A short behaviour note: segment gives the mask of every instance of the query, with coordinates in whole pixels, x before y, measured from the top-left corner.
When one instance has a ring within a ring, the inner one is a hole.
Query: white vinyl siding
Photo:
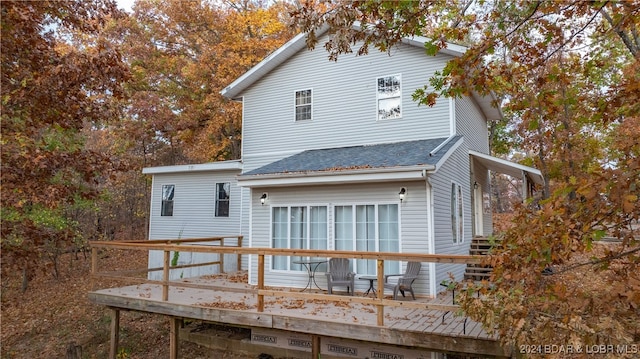
[[[488,127],[487,122],[483,114],[472,98],[468,97],[455,99],[456,133],[463,136],[469,149],[488,154],[489,152]]]
[[[353,206],[394,206],[398,208],[399,252],[412,253],[429,253],[428,242],[428,213],[425,205],[426,185],[424,181],[414,181],[400,185],[392,183],[372,183],[352,185],[313,186],[282,188],[262,188],[254,190],[251,197],[252,207],[252,217],[251,238],[253,247],[271,247],[272,229],[271,219],[273,207],[308,206],[327,206],[327,223],[334,224],[342,223],[342,229],[333,225],[328,226],[328,236],[329,250],[336,249],[339,244],[334,240],[341,235],[337,232],[349,230],[353,233],[353,225],[337,218],[335,208],[346,207],[352,208],[350,214],[342,213],[353,218]],[[307,273],[291,271],[287,272],[271,270],[271,257],[265,257],[265,280],[268,286],[304,287],[308,280]],[[421,276],[413,286],[420,293],[428,293],[428,268],[424,265]],[[249,275],[250,283],[255,284],[257,272],[257,256],[252,256]],[[315,279],[322,288],[326,288],[325,277],[319,269]],[[405,187],[410,195],[400,204],[398,193],[401,187]],[[265,206],[260,205],[259,196],[268,191],[269,199]],[[356,290],[366,290],[368,281],[356,281]],[[390,223],[389,219],[384,219],[381,223]],[[385,267],[391,264],[385,261]],[[372,230],[380,231],[380,227]]]
[[[150,216],[149,223],[149,239],[178,239],[201,238],[236,235],[241,234],[241,190],[236,184],[235,178],[239,171],[204,171],[190,173],[186,172],[159,174],[154,174],[153,178]],[[229,204],[229,217],[215,217],[216,183],[229,183],[229,197],[238,200],[232,200]],[[176,195],[173,200],[173,217],[161,216],[162,196],[162,188],[166,185],[175,185]],[[206,267],[197,267],[171,271],[171,278],[175,279],[180,277],[184,278],[207,274],[218,270],[216,265]],[[178,256],[178,264],[200,263],[216,260],[211,254],[181,252]],[[149,267],[162,267],[163,255],[161,251],[151,251],[149,255]],[[225,256],[225,269],[229,271],[235,270],[236,264],[234,256]],[[149,278],[161,279],[162,271],[150,273]],[[226,240],[227,245],[236,245],[235,238]],[[246,236],[243,245],[248,246],[248,236]],[[172,259],[175,252],[171,252]]]
[[[384,53],[373,52],[366,56],[342,56],[338,62],[327,61],[325,52],[302,50],[290,58],[287,62],[273,70],[242,93],[243,101],[243,159],[248,168],[255,168],[251,161],[262,154],[267,155],[281,153],[281,159],[286,154],[310,149],[339,147],[415,140],[429,138],[446,138],[450,135],[449,102],[443,98],[433,107],[419,106],[413,101],[411,95],[415,90],[424,86],[427,80],[436,71],[441,70],[450,56],[442,54],[435,56],[425,56],[424,49],[402,44],[394,52],[392,56]],[[377,121],[377,79],[391,74],[402,74],[401,96],[402,100],[402,127],[395,121]],[[292,106],[292,95],[282,96],[282,94],[294,94],[297,90],[313,88],[312,121],[290,121],[283,110]]]
[[[434,209],[435,254],[455,254],[468,255],[472,230],[470,200],[471,191],[468,149],[464,141],[451,155],[443,165],[431,177],[430,181],[433,187]],[[462,217],[463,235],[461,243],[454,243],[452,232],[451,200],[452,186],[452,180],[459,184],[462,195],[463,209]],[[449,279],[449,273],[453,274],[455,278],[461,280],[466,266],[462,264],[436,264],[436,283],[438,284],[445,280]],[[441,286],[437,285],[436,290],[444,290]]]

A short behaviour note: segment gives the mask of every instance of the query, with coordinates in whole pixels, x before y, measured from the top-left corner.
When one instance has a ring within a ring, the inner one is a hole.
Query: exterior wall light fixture
[[[406,199],[407,191],[404,187],[400,189],[399,196],[400,202],[401,202]]]
[[[260,201],[261,205],[264,205],[268,197],[267,193],[263,193],[261,197],[260,196]]]

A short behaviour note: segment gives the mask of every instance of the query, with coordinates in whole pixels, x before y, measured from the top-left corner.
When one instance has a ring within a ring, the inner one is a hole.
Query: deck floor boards
[[[336,323],[343,323],[347,326],[354,325],[367,327],[372,332],[381,328],[377,326],[377,314],[375,305],[350,302],[334,302],[330,300],[287,298],[287,291],[278,297],[265,297],[265,308],[263,313],[257,311],[257,297],[254,293],[255,287],[245,283],[225,280],[224,276],[217,275],[183,280],[189,283],[214,285],[234,289],[233,293],[208,289],[170,287],[168,302],[162,302],[162,286],[152,284],[144,284],[97,290],[90,293],[90,299],[99,304],[121,307],[132,306],[124,309],[141,310],[175,316],[175,312],[168,313],[167,305],[171,306],[186,318],[215,321],[224,321],[250,324],[258,321],[257,325],[267,327],[278,318],[302,326],[308,325],[315,328],[329,328]],[[467,318],[465,334],[463,330],[465,317],[456,317],[453,312],[447,313],[443,324],[442,319],[444,311],[398,307],[385,307],[384,316],[384,328],[398,332],[396,336],[401,337],[403,333],[430,334],[437,338],[443,336],[454,338],[467,338],[480,341],[485,346],[489,342],[499,343],[482,329],[481,325]],[[436,298],[417,298],[417,301],[450,305],[452,297],[450,293],[446,292]],[[348,327],[343,334],[347,334],[354,328]],[[411,299],[403,298],[399,300],[414,301]],[[246,289],[245,294],[237,289]],[[317,290],[318,295],[324,292]]]

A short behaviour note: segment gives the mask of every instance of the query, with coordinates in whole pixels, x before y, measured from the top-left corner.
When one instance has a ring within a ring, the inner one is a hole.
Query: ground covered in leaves
[[[107,358],[109,350],[110,313],[107,308],[93,304],[88,300],[87,293],[91,290],[121,285],[121,283],[91,280],[90,275],[91,262],[89,252],[86,257],[81,254],[64,254],[59,261],[60,277],[57,279],[52,276],[53,270],[40,273],[30,282],[26,293],[21,293],[21,277],[2,278],[1,335],[1,348],[0,357],[5,359],[14,358],[66,358],[70,347],[83,358]],[[164,316],[122,311],[121,315],[120,349],[119,358],[157,359],[169,357],[169,320]],[[146,252],[138,251],[115,251],[102,253],[100,263],[111,268],[126,269],[146,267]],[[228,352],[220,352],[198,346],[192,343],[180,342],[180,358],[216,358],[243,359],[248,357]]]

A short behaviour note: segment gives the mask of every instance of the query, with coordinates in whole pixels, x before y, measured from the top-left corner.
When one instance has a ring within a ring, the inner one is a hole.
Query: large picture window
[[[285,207],[272,207],[272,244],[273,248],[307,249],[327,249],[328,237],[327,206],[289,206]],[[276,270],[287,270],[304,271],[304,266],[292,262],[303,259],[316,259],[297,256],[273,256],[272,268]],[[318,268],[319,272],[327,269],[323,265]]]
[[[377,119],[382,120],[399,118],[402,116],[401,107],[401,75],[394,75],[392,76],[388,76],[377,78]]]
[[[162,216],[173,216],[173,206],[175,185],[162,185],[162,190],[161,215]]]
[[[399,217],[397,204],[380,204],[378,205],[357,205],[335,206],[335,250],[354,250],[366,252],[400,252]],[[360,260],[355,260],[355,270],[358,275],[376,275],[377,264],[375,260]],[[385,261],[385,274],[399,273],[400,263],[396,261]]]
[[[459,184],[452,183],[451,192],[451,217],[452,233],[453,243],[462,243],[464,239],[464,216],[462,188]]]
[[[312,90],[308,88],[308,90],[295,91],[295,121],[312,120]]]
[[[216,183],[216,188],[215,211],[215,217],[229,217],[230,192],[230,183],[226,182],[227,183]]]

